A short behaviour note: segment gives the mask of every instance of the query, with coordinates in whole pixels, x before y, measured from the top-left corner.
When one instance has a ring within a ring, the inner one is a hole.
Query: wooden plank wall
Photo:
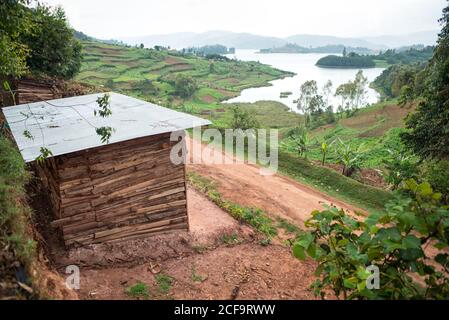
[[[55,220],[51,225],[62,229],[66,245],[78,244],[83,245],[92,243],[111,242],[137,238],[178,230],[188,230],[185,169],[184,164],[174,165],[170,160],[171,147],[178,142],[170,142],[170,133],[122,142],[48,159],[38,172],[48,189],[55,213]]]

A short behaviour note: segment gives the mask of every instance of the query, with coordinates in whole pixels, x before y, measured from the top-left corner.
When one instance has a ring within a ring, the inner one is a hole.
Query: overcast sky
[[[73,27],[89,35],[100,38],[111,38],[160,34],[189,31],[198,32],[214,30],[224,30],[238,32],[246,32],[263,35],[283,37],[295,34],[315,34],[353,37],[411,33],[421,31],[435,30],[440,28],[437,22],[446,3],[446,0],[124,0],[42,0],[51,5],[62,5]]]

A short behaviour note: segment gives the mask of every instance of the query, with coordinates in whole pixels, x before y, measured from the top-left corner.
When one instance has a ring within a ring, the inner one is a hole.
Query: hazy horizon
[[[50,5],[61,5],[65,10],[71,25],[76,29],[94,37],[106,39],[160,35],[182,32],[202,33],[212,31],[225,31],[283,38],[298,34],[321,35],[351,38],[360,38],[395,35],[400,35],[430,31],[441,29],[438,22],[447,0],[376,0],[346,0],[342,1],[328,0],[317,0],[310,2],[287,0],[230,0],[223,2],[204,0],[167,0],[163,1],[147,0],[128,0],[126,4],[104,0],[43,0]]]

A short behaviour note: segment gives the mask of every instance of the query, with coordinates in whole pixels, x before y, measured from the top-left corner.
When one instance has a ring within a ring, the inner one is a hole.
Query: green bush
[[[428,181],[436,191],[441,193],[443,197],[443,201],[447,204],[449,204],[449,161],[440,160],[442,161],[431,162],[426,164],[424,170],[424,179]]]
[[[8,139],[0,135],[0,250],[3,254],[0,254],[0,278],[4,284],[12,283],[12,288],[17,287],[14,291],[9,290],[7,285],[6,287],[0,287],[0,296],[8,297],[12,296],[16,298],[23,294],[17,286],[17,280],[15,274],[17,271],[17,267],[24,267],[27,272],[36,257],[36,244],[31,235],[27,229],[31,212],[25,202],[25,192],[24,187],[28,180],[29,176],[25,168],[25,164],[19,152]],[[33,282],[28,282],[27,285],[32,286]]]
[[[306,222],[306,227],[310,228],[310,232],[305,232],[298,237],[292,248],[295,256],[302,260],[309,256],[320,263],[315,274],[320,277],[313,285],[316,294],[323,296],[326,289],[331,289],[337,297],[348,299],[449,299],[449,279],[447,275],[449,264],[447,249],[449,245],[449,207],[441,204],[441,194],[434,192],[428,183],[419,184],[412,180],[408,180],[405,185],[405,194],[398,194],[396,199],[386,206],[386,212],[372,214],[365,219],[361,217],[355,218],[336,208],[330,208],[322,212],[316,211],[312,213],[312,218]],[[366,288],[367,282],[372,273],[366,268],[373,265],[379,269],[380,286],[376,289]],[[433,259],[427,256],[423,248],[433,246],[438,253]]]

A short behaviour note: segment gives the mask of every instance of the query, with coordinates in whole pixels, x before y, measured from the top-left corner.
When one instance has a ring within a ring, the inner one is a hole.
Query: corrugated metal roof
[[[40,154],[40,148],[44,146],[53,152],[54,156],[61,155],[104,145],[97,134],[95,129],[101,127],[111,127],[115,129],[109,142],[112,143],[186,129],[211,124],[208,120],[203,119],[169,109],[131,97],[115,93],[110,93],[110,106],[112,113],[111,117],[104,118],[94,115],[94,110],[98,110],[97,98],[105,95],[102,93],[26,104],[3,108],[3,112],[23,157],[26,162],[34,161]],[[25,138],[24,131],[29,131],[34,139]]]

